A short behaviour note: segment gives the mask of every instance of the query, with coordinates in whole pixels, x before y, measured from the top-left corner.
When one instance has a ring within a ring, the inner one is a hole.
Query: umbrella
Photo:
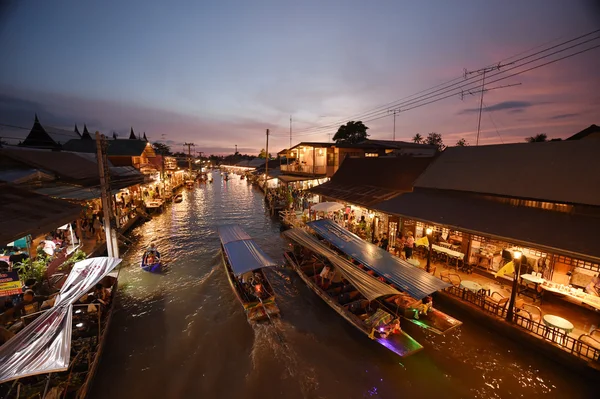
[[[311,207],[311,210],[316,211],[318,211],[331,212],[340,210],[344,208],[344,205],[341,204],[336,202],[321,202]]]

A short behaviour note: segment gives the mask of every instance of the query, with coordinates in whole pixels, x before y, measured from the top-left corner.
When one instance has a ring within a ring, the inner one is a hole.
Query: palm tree
[[[547,136],[545,133],[541,133],[531,137],[526,138],[525,141],[529,143],[540,142],[546,142],[547,140]]]
[[[423,137],[418,133],[413,136],[412,140],[414,143],[421,144],[423,143]]]

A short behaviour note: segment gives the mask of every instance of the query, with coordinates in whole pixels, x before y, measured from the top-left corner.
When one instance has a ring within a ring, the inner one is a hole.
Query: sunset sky
[[[520,54],[526,55],[599,28],[600,10],[585,0],[469,1],[334,0],[172,1],[144,0],[110,1],[59,1],[25,0],[3,2],[0,11],[0,123],[30,128],[36,112],[43,124],[71,129],[76,124],[111,135],[114,129],[124,138],[132,125],[136,132],[145,132],[151,141],[165,141],[178,151],[184,141],[194,141],[197,150],[213,153],[232,153],[237,143],[240,153],[257,153],[265,144],[265,129],[271,129],[270,149],[272,153],[289,145],[289,115],[293,115],[294,144],[300,141],[326,141],[337,128],[306,130],[339,122],[461,76],[464,69],[475,70]],[[490,85],[522,84],[486,92],[480,143],[519,142],[537,132],[564,138],[593,124],[600,124],[600,48]],[[449,146],[462,137],[474,145],[480,94],[453,97],[396,115],[396,140],[409,140],[416,133],[439,132]],[[391,115],[366,123],[373,139],[391,139],[393,119]],[[22,137],[28,130],[0,127],[0,137]],[[586,47],[600,44],[598,39]]]

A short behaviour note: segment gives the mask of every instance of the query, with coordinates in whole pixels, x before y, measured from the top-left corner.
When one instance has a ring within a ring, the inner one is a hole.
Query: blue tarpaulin
[[[261,249],[239,225],[226,225],[218,228],[218,230],[222,245],[232,270],[238,276],[249,271],[265,267],[277,266],[277,264],[267,255]]]
[[[390,281],[399,288],[416,299],[421,299],[432,293],[451,285],[410,264],[392,255],[385,250],[363,240],[359,237],[329,220],[325,219],[307,223],[309,227],[339,250]]]

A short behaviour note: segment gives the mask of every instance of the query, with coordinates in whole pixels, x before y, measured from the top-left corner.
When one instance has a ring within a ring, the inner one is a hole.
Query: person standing
[[[382,239],[380,241],[380,247],[387,251],[388,250],[389,242],[388,238],[386,233],[383,233]]]
[[[406,241],[405,246],[405,254],[407,259],[411,258],[414,246],[415,241],[412,232],[408,232]]]

